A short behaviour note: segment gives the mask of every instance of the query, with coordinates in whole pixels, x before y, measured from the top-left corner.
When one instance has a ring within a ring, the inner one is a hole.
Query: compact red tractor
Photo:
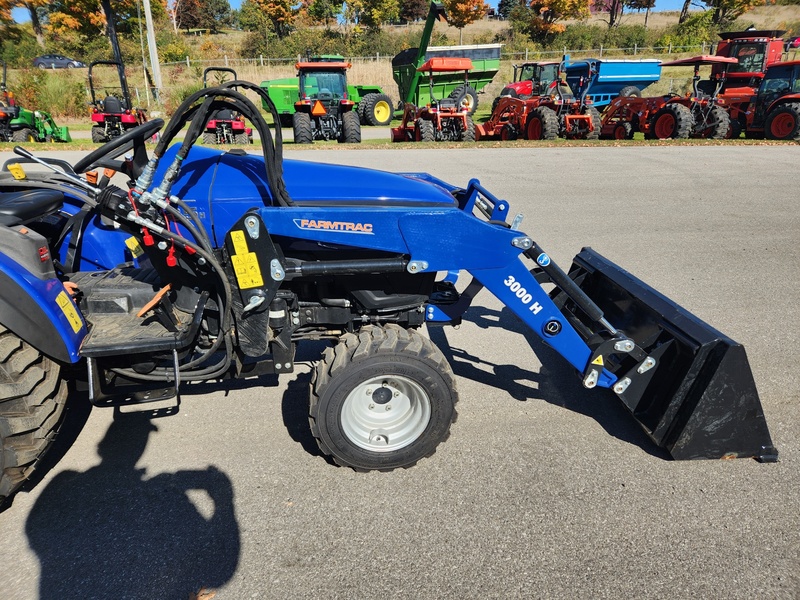
[[[555,61],[547,61],[545,62],[527,62],[520,65],[513,65],[514,75],[514,81],[504,86],[498,97],[494,99],[492,108],[493,112],[503,97],[526,99],[547,94],[551,87],[560,76],[559,67],[560,63]]]
[[[476,127],[476,139],[494,139],[511,140],[520,138],[532,140],[550,140],[560,136],[569,139],[598,139],[600,130],[600,115],[587,98],[585,93],[578,99],[571,92],[567,84],[557,79],[548,88],[549,94],[534,96],[524,100],[508,96],[501,96],[489,120],[485,123]]]
[[[732,117],[743,130],[747,138],[764,138],[779,140],[793,140],[800,141],[800,60],[773,64],[767,68],[756,94],[751,96],[748,103],[731,111]]]
[[[472,62],[469,58],[447,57],[432,57],[416,70],[429,73],[429,79],[431,104],[423,107],[418,107],[410,103],[406,103],[401,123],[398,127],[391,129],[392,141],[396,142],[415,141],[476,141],[476,129],[469,112],[469,105],[460,98],[446,97],[437,100],[434,89],[434,73],[465,71],[465,88],[468,83],[468,74],[472,67]]]
[[[719,76],[715,79],[711,90],[705,85],[701,86],[699,70],[701,66],[713,65],[717,66],[738,64],[737,58],[704,55],[665,63],[661,67],[678,66],[692,66],[694,70],[692,92],[684,96],[673,94],[662,96],[643,98],[633,96],[617,97],[609,104],[603,115],[600,134],[603,138],[630,139],[636,131],[643,132],[647,139],[681,139],[690,137],[720,139],[729,137],[730,118],[724,106],[725,100],[718,95],[725,82],[725,69],[721,69]]]
[[[123,64],[119,62],[103,60],[92,62],[88,68],[88,80],[91,99],[92,141],[96,143],[105,143],[123,134],[147,121],[146,113],[143,109],[133,107],[128,87]],[[100,99],[96,92],[96,82],[93,76],[93,69],[98,65],[107,65],[116,67],[120,84],[119,88],[114,87],[111,92],[104,85],[104,98]]]
[[[252,128],[246,127],[244,116],[238,112],[227,108],[214,111],[206,124],[206,128],[202,137],[204,144],[253,144]],[[207,77],[209,73],[230,73],[234,82],[239,79],[234,69],[223,67],[207,67],[203,73],[203,87],[207,89]],[[225,82],[224,76],[217,76],[215,85],[219,85]]]

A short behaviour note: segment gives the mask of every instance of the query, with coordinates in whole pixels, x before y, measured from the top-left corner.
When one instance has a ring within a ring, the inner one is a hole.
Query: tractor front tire
[[[22,340],[0,324],[0,511],[11,496],[31,475],[40,460],[52,443],[61,424],[67,395],[67,385],[61,378],[59,365]]]
[[[351,110],[342,114],[342,128],[341,135],[338,140],[339,143],[361,143],[361,131],[360,122],[357,114]]]
[[[12,142],[32,142],[37,140],[32,129],[26,127],[14,131],[12,134]]]
[[[435,127],[431,121],[424,119],[418,119],[416,123],[417,137],[418,141],[427,142],[435,142]]]
[[[469,115],[472,116],[477,109],[479,102],[477,91],[469,85],[463,84],[454,89],[449,96],[450,99],[454,100],[459,107],[466,107]]]
[[[693,118],[691,112],[686,106],[676,103],[669,103],[660,109],[653,118],[651,129],[651,133],[654,138],[661,139],[684,139],[688,138],[692,128]]]
[[[476,129],[472,117],[468,116],[465,119],[466,123],[466,127],[464,131],[461,132],[461,141],[468,142],[476,142]]]
[[[589,140],[595,140],[599,139],[602,126],[602,123],[600,115],[597,109],[591,106],[585,108],[585,114],[590,115],[592,130],[587,132],[584,139]]]
[[[104,143],[108,141],[108,140],[105,134],[105,129],[100,126],[93,126],[91,130],[91,137],[93,143]]]
[[[709,119],[710,123],[708,127],[701,131],[697,132],[702,138],[709,139],[724,139],[728,138],[730,130],[731,122],[729,112],[718,106],[714,106],[710,112]]]
[[[309,114],[302,112],[295,112],[292,119],[294,142],[296,144],[309,144],[313,143],[313,133],[311,119]]]
[[[627,122],[620,122],[615,126],[613,134],[613,139],[618,140],[628,140],[633,139],[633,127],[631,123]]]
[[[765,124],[765,134],[768,139],[781,140],[795,140],[800,141],[800,103],[786,103],[779,106],[768,115]]]
[[[361,111],[362,123],[372,126],[387,126],[391,123],[393,116],[393,108],[391,98],[385,94],[372,93],[374,94],[367,94],[359,105],[359,110]]]
[[[327,348],[313,373],[310,391],[309,419],[311,430],[322,452],[331,456],[336,463],[360,471],[386,471],[414,466],[420,459],[430,456],[449,435],[451,425],[456,419],[455,405],[458,399],[452,369],[439,349],[427,338],[416,331],[390,324],[383,327],[367,325],[357,333],[346,333],[334,348]]]
[[[539,106],[531,111],[531,115],[528,121],[526,129],[527,139],[532,140],[552,140],[557,138],[559,129],[558,118],[555,111],[547,107]]]

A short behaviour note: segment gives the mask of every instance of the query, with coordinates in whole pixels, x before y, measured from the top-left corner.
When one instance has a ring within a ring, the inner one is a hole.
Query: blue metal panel
[[[0,254],[0,271],[10,282],[10,286],[17,288],[14,294],[20,297],[15,299],[15,308],[24,312],[31,319],[37,319],[37,312],[41,311],[46,323],[38,322],[37,326],[43,329],[51,328],[56,338],[48,340],[52,347],[38,349],[47,354],[66,357],[73,363],[80,359],[79,352],[80,345],[87,332],[85,323],[77,307],[65,289],[61,281],[55,278],[44,280],[38,279],[15,262],[4,255]],[[76,332],[67,316],[68,312],[76,315],[80,322]],[[60,306],[58,299],[63,300],[65,296],[69,303],[63,310]],[[22,304],[30,302],[33,308],[26,311]],[[17,330],[13,322],[5,325],[13,331]],[[10,293],[6,288],[5,293]]]

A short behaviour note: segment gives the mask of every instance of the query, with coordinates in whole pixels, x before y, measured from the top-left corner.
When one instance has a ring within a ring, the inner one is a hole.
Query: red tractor
[[[752,95],[745,108],[737,107],[731,111],[732,117],[740,128],[744,130],[746,137],[753,138],[764,138],[779,140],[791,140],[800,141],[800,60],[773,64],[767,68],[756,94]]]
[[[560,136],[569,139],[598,139],[600,130],[600,115],[587,98],[585,93],[579,98],[574,97],[566,84],[557,79],[548,87],[549,93],[545,95],[537,95],[524,100],[508,96],[501,96],[489,120],[485,123],[476,127],[476,139],[494,139],[511,140],[520,138],[532,140],[550,140]]]
[[[91,99],[92,141],[96,143],[105,143],[123,134],[147,121],[146,112],[142,109],[133,107],[128,87],[123,64],[119,62],[103,60],[92,62],[88,69],[88,80]],[[120,84],[119,88],[104,88],[104,96],[102,100],[96,95],[96,82],[93,76],[93,70],[98,65],[107,65],[116,67]]]
[[[738,64],[737,58],[705,55],[663,63],[661,67],[678,66],[692,66],[694,70],[692,93],[685,96],[674,94],[656,97],[642,98],[633,96],[617,97],[609,104],[603,115],[600,134],[604,138],[631,139],[636,131],[642,132],[649,139],[681,139],[690,137],[716,139],[728,138],[730,127],[730,117],[724,106],[726,101],[718,95],[725,84],[725,69],[721,68],[711,90],[707,85],[700,85],[699,67],[708,65],[719,66]]]
[[[469,58],[445,57],[433,57],[416,70],[429,73],[431,104],[420,108],[410,103],[405,104],[401,125],[391,130],[392,142],[417,141],[476,141],[476,128],[469,113],[470,105],[461,98],[448,97],[437,100],[434,93],[434,73],[464,71],[465,75],[465,89],[468,82],[468,73],[472,68],[472,62]]]
[[[244,116],[239,112],[229,109],[221,109],[213,112],[206,124],[206,128],[202,137],[204,144],[253,144],[252,128],[246,127]],[[223,67],[207,67],[203,73],[203,88],[207,87],[207,75],[212,72],[223,73],[231,73],[234,82],[239,79],[234,69]],[[217,81],[216,86],[225,82],[224,76],[216,76]]]
[[[506,96],[514,98],[526,99],[547,94],[552,85],[560,78],[560,62],[548,61],[546,62],[527,62],[520,65],[513,65],[514,73],[514,80],[502,89],[499,96],[493,101],[492,112],[496,108],[501,99]]]

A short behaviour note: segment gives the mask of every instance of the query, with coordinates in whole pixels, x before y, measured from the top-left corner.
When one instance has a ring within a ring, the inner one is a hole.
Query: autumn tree
[[[380,30],[383,23],[397,19],[399,15],[399,0],[346,0],[345,14],[349,14],[356,23],[364,26],[374,31]]]
[[[400,0],[399,5],[399,17],[402,21],[411,22],[425,18],[428,12],[429,4],[428,0]]]
[[[273,31],[281,40],[290,34],[295,15],[289,0],[256,0],[256,3],[272,25]]]
[[[710,8],[708,9],[713,11],[712,24],[720,26],[727,26],[739,17],[754,8],[765,4],[765,0],[703,0],[704,4]]]
[[[619,24],[619,21],[624,11],[625,4],[625,0],[593,0],[592,5],[593,8],[596,13],[603,13],[607,15],[607,21],[609,30]]]
[[[498,15],[504,19],[508,19],[510,16],[510,14],[514,7],[520,4],[521,0],[499,0],[497,10]]]
[[[331,22],[335,23],[343,8],[343,0],[312,0],[307,9],[307,14],[311,17],[314,22],[323,23],[326,27],[330,28]]]
[[[511,11],[510,18],[514,29],[529,35],[534,42],[546,43],[555,35],[564,31],[565,27],[560,21],[566,19],[581,19],[589,16],[589,0],[533,0],[523,1]]]
[[[628,7],[632,10],[638,11],[645,10],[646,12],[645,17],[644,24],[645,30],[647,27],[648,21],[651,10],[655,7],[656,0],[627,0]]]
[[[444,0],[444,4],[447,12],[447,20],[450,25],[459,29],[459,43],[463,43],[463,28],[468,25],[483,18],[488,10],[488,5],[482,0]]]
[[[44,9],[50,5],[49,0],[28,0],[13,2],[11,4],[27,10],[31,20],[31,25],[38,44],[44,48],[44,36],[43,29],[39,15],[39,10]]]

